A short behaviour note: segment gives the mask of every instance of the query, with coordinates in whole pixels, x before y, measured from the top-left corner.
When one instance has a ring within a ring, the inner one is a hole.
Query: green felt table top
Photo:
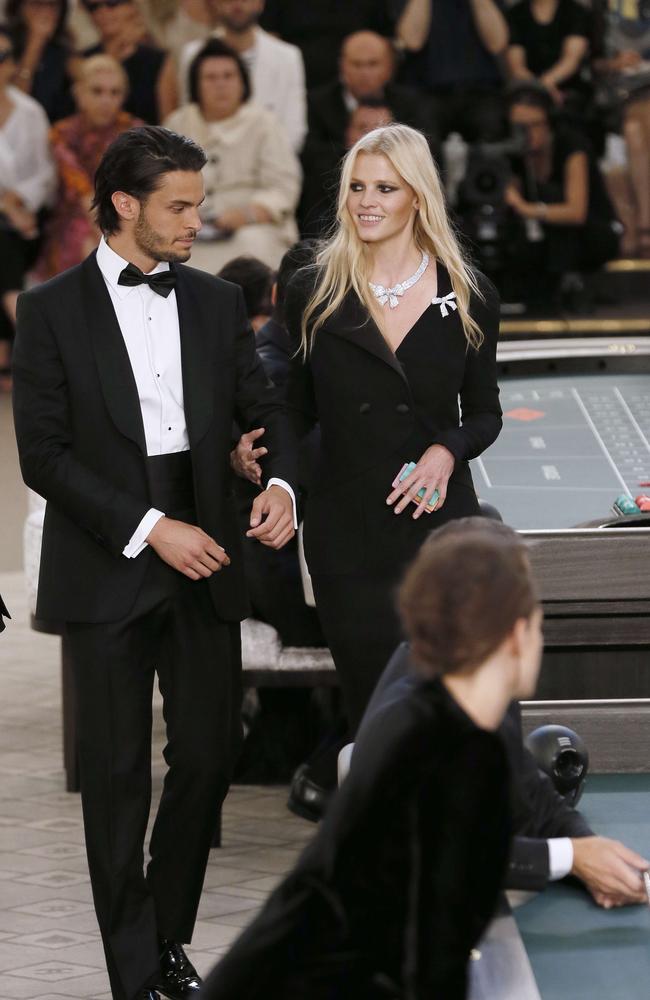
[[[531,962],[542,1000],[650,1000],[650,906],[636,906],[607,911],[597,906],[583,888],[568,882],[550,885],[547,890],[517,909],[514,914]],[[590,778],[580,807],[597,833],[620,840],[646,857],[650,857],[650,774],[637,775],[598,775]]]

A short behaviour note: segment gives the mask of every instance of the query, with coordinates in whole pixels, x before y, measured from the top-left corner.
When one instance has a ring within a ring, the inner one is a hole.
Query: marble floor
[[[66,793],[62,758],[59,639],[30,630],[26,591],[21,566],[21,531],[25,508],[24,491],[19,479],[8,399],[0,397],[0,591],[14,617],[0,637],[0,1000],[111,1000],[92,902],[86,863],[79,795]],[[233,787],[224,808],[223,847],[212,851],[193,942],[188,951],[200,973],[205,974],[254,914],[314,830],[312,825],[290,815],[285,807],[286,787]],[[163,736],[160,708],[157,704],[154,755],[159,762],[154,774],[155,794],[161,789]]]

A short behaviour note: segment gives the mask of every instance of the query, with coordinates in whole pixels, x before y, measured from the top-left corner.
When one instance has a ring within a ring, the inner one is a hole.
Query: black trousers
[[[159,937],[187,943],[191,939],[213,834],[240,744],[241,670],[239,624],[219,622],[204,581],[193,582],[169,568],[150,549],[137,557],[151,560],[146,581],[128,618],[109,624],[69,624],[68,631],[76,690],[82,799],[86,844],[95,906],[104,946],[114,1000],[132,1000],[146,984],[155,983],[159,967]],[[152,693],[156,672],[163,699],[167,739],[164,755],[168,768],[149,846],[150,860],[144,871],[144,843],[151,802]]]

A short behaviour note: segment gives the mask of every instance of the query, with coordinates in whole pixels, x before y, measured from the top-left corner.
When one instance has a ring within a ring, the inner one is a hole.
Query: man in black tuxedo
[[[410,125],[432,135],[433,123],[428,112],[428,101],[414,89],[391,82],[395,69],[395,56],[390,40],[372,31],[358,31],[344,39],[340,54],[338,78],[308,92],[308,132],[301,156],[304,175],[303,193],[300,207],[301,227],[305,235],[321,237],[323,224],[330,222],[337,183],[338,165],[346,150],[346,133],[351,114],[360,104],[369,100],[383,103],[390,111],[392,120]]]
[[[639,874],[647,868],[647,861],[619,842],[595,835],[580,812],[568,805],[555,789],[550,778],[539,769],[534,757],[523,743],[520,707],[513,701],[498,729],[507,751],[512,779],[511,806],[514,831],[505,888],[529,891],[542,891],[549,882],[572,874],[583,882],[598,904],[606,907],[646,902],[645,891]],[[355,749],[364,742],[369,721],[384,707],[406,697],[416,680],[411,663],[408,643],[404,642],[398,647],[377,684],[357,734]]]
[[[229,456],[233,418],[244,428],[264,425],[270,445],[262,490],[253,505],[248,536],[277,549],[293,536],[293,438],[279,400],[258,359],[239,288],[184,265],[201,224],[203,150],[185,137],[152,126],[123,133],[107,150],[96,175],[95,205],[103,237],[98,248],[83,263],[20,297],[15,351],[14,402],[17,438],[24,481],[47,500],[37,610],[39,619],[65,621],[75,678],[84,825],[94,899],[114,1000],[167,997],[177,1000],[195,996],[201,984],[181,945],[191,939],[212,836],[240,741],[240,621],[248,611],[238,524],[230,487]],[[164,753],[168,768],[150,843],[150,863],[143,874],[143,847],[151,796],[151,704],[155,671],[163,697],[168,741]]]

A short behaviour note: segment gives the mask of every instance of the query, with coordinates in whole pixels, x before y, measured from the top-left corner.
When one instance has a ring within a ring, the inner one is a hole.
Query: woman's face
[[[519,677],[518,688],[514,693],[514,697],[518,699],[526,699],[531,697],[535,691],[542,659],[543,645],[542,622],[543,618],[542,610],[539,606],[533,612],[522,629],[519,637],[520,647]]]
[[[368,243],[380,243],[412,228],[418,202],[415,192],[398,174],[386,156],[379,154],[360,152],[355,159],[346,205],[361,240]]]
[[[242,104],[244,93],[244,86],[237,64],[232,58],[218,56],[206,58],[200,65],[198,77],[198,90],[199,102],[203,115],[209,120],[218,120],[226,118],[234,114]]]
[[[524,130],[526,138],[527,153],[534,154],[542,152],[549,147],[552,140],[552,134],[547,113],[542,108],[520,104],[514,104],[510,110],[510,123]]]
[[[113,123],[123,104],[126,94],[125,86],[122,76],[118,73],[109,69],[96,72],[87,78],[80,80],[75,89],[75,93],[78,110],[83,114],[88,123],[96,128],[106,127]]]

